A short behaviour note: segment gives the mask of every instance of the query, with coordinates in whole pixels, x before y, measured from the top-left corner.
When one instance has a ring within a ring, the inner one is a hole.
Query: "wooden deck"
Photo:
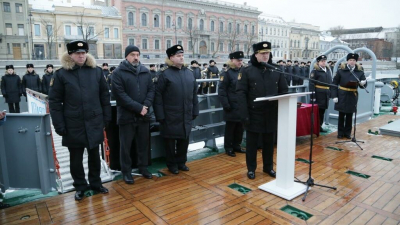
[[[362,152],[354,143],[336,145],[336,133],[316,138],[314,149],[313,177],[317,183],[338,187],[336,191],[317,187],[313,187],[304,203],[301,195],[290,202],[257,189],[259,185],[272,180],[268,175],[262,173],[261,154],[258,154],[258,167],[255,180],[249,180],[246,175],[245,154],[239,154],[235,159],[222,154],[188,163],[191,171],[173,175],[163,170],[168,176],[148,180],[136,177],[134,185],[126,185],[122,180],[105,184],[111,193],[104,195],[100,194],[86,198],[79,203],[74,200],[74,192],[1,210],[0,224],[200,224],[341,224],[400,224],[400,138],[367,134],[368,129],[375,130],[392,119],[399,119],[400,117],[387,115],[379,117],[358,126],[358,139],[367,141]],[[314,215],[307,221],[301,220],[279,209],[288,204]],[[309,143],[308,138],[298,138],[296,157],[308,159]],[[306,163],[296,162],[296,177],[306,181],[308,168]],[[227,187],[231,183],[237,183],[253,190],[246,195]],[[348,169],[370,175],[369,180],[345,173]],[[372,154],[394,159],[390,162],[371,158]],[[344,151],[327,150],[328,146],[341,147]],[[26,220],[19,219],[26,215],[31,217]]]

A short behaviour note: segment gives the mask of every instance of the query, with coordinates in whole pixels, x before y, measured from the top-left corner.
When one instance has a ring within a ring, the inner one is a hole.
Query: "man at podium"
[[[278,112],[278,101],[266,101],[254,102],[255,99],[259,97],[274,96],[279,94],[288,92],[288,85],[283,74],[276,72],[266,68],[265,64],[272,61],[270,56],[271,50],[271,42],[260,42],[253,45],[253,53],[250,60],[251,65],[243,67],[239,73],[236,89],[239,108],[240,117],[246,131],[246,162],[248,171],[247,175],[249,179],[254,179],[257,165],[257,145],[259,135],[262,135],[262,145],[263,171],[272,177],[276,176],[273,165],[274,138],[277,130]]]

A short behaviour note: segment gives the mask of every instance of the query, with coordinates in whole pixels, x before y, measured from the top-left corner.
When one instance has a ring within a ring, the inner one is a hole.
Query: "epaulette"
[[[169,66],[165,66],[160,69],[161,72],[165,71],[168,67]]]
[[[193,71],[188,65],[187,68],[188,69],[193,72]]]

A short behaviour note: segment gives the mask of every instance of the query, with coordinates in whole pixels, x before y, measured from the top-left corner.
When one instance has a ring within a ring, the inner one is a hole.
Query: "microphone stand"
[[[306,198],[308,193],[309,188],[315,185],[316,186],[327,188],[335,190],[338,189],[335,187],[327,186],[315,183],[313,178],[312,177],[312,164],[313,140],[314,120],[314,101],[313,101],[315,93],[315,87],[312,91],[311,96],[311,102],[312,106],[311,115],[311,127],[310,144],[309,165],[308,178],[305,182],[300,180],[296,178],[295,182],[302,183],[306,185],[307,187],[303,199],[302,197],[302,201],[305,201]],[[276,68],[270,68],[275,66],[270,64],[266,64],[270,66],[265,66],[267,67],[272,71],[278,72],[284,74],[286,74],[300,78],[303,80],[308,80],[311,82],[317,83],[323,85],[331,87],[339,87],[336,85],[330,84],[322,82],[306,77],[304,77],[283,72],[279,69],[275,67]]]

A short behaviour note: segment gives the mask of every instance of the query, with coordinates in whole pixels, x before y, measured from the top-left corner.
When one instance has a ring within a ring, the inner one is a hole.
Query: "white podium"
[[[296,132],[297,110],[297,98],[306,95],[311,94],[311,92],[303,92],[301,93],[296,93],[276,96],[256,98],[254,101],[267,101],[278,100],[278,116],[277,151],[277,164],[276,179],[260,186],[258,188],[288,200],[291,200],[306,191],[306,185],[294,182],[295,160]]]

